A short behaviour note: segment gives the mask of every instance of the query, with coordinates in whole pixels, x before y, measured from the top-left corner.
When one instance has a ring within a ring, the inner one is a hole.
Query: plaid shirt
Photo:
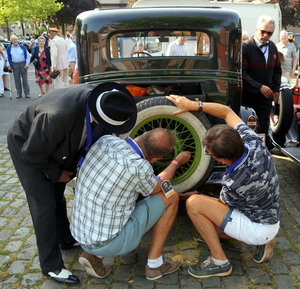
[[[157,183],[151,164],[146,160],[141,158],[126,141],[110,135],[105,135],[98,140],[89,150],[78,175],[76,191],[72,213],[71,232],[75,239],[83,245],[90,245],[100,241],[104,241],[115,237],[124,226],[135,208],[136,202],[138,195],[148,196],[153,190]]]
[[[274,224],[279,221],[279,184],[277,175],[272,156],[258,135],[254,132],[244,123],[240,123],[235,127],[241,136],[244,142],[249,149],[247,156],[238,164],[232,164],[230,172],[224,174],[222,182],[222,189],[220,193],[221,200],[229,207],[233,209],[237,209],[253,222]]]

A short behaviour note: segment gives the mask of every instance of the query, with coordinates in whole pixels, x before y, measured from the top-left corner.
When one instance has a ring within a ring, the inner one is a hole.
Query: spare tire
[[[175,105],[164,97],[154,97],[142,101],[137,104],[138,113],[137,120],[135,127],[128,133],[120,136],[122,138],[128,135],[132,138],[152,129],[160,127],[172,130],[175,134],[176,138],[176,144],[172,153],[164,159],[160,160],[153,164],[155,174],[159,174],[163,169],[167,167],[172,159],[179,153],[183,151],[191,151],[191,158],[188,163],[179,167],[176,172],[172,181],[174,188],[180,193],[196,189],[206,181],[210,175],[215,163],[214,159],[204,153],[204,149],[202,145],[202,138],[206,132],[211,126],[204,114],[199,112],[187,112],[173,117],[172,113],[177,110]]]
[[[293,99],[292,92],[291,90],[287,88],[288,89],[282,89],[280,92],[278,104],[274,104],[270,115],[270,127],[273,134],[274,135],[281,136],[286,134],[290,128],[292,122],[293,116]]]

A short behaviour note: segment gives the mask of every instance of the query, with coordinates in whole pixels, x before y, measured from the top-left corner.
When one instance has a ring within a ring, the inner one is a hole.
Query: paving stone
[[[22,245],[22,241],[12,241],[10,242],[6,245],[5,250],[7,250],[11,252],[16,252],[20,249]]]
[[[120,261],[122,265],[126,265],[135,264],[137,259],[137,254],[136,250],[133,251],[128,253],[124,255],[120,256]]]
[[[62,285],[52,280],[48,279],[49,280],[45,280],[40,288],[41,289],[61,289]],[[100,288],[102,289],[101,286]]]
[[[289,271],[287,267],[281,260],[275,259],[271,259],[269,260],[270,264],[270,269],[272,273],[277,274],[288,274],[289,272]]]
[[[17,283],[18,279],[14,276],[10,277],[5,280],[1,280],[1,289],[12,289],[15,283]]]
[[[0,209],[8,205],[9,203],[9,201],[0,201]]]
[[[204,288],[216,288],[221,287],[221,278],[219,277],[213,277],[209,278],[203,278],[202,281]],[[194,278],[194,280],[198,280],[199,283],[199,280]]]
[[[12,228],[10,229],[17,227],[22,220],[21,218],[14,218],[13,220],[12,218],[8,225],[6,225],[6,228]]]
[[[3,255],[1,255],[0,262],[0,267],[7,263],[9,260],[10,262],[10,260],[9,256]]]
[[[40,269],[40,265],[39,258],[37,255],[36,257],[34,257],[32,264],[30,268],[31,270]]]
[[[300,229],[296,229],[292,230],[287,230],[289,235],[290,235],[293,240],[298,241],[300,242]]]
[[[292,272],[296,275],[297,279],[300,279],[300,266],[298,265],[294,266],[290,266],[290,268],[291,272]]]
[[[0,241],[4,241],[10,238],[10,236],[12,232],[12,230],[1,230],[0,233]]]
[[[35,255],[37,252],[37,247],[35,246],[28,246],[24,248],[23,248],[18,256],[18,258],[23,259],[33,259]]]
[[[28,202],[24,199],[20,199],[16,200],[17,201],[11,203],[10,205],[11,207],[15,207],[18,208],[16,207],[21,207],[23,206]]]
[[[291,248],[291,245],[289,241],[286,237],[277,237],[276,240],[276,246],[279,247],[284,250],[287,250]]]
[[[18,211],[18,210],[13,208],[7,207],[9,208],[6,208],[2,214],[2,216],[7,217],[11,217],[16,216],[16,215]]]
[[[19,225],[24,226],[28,226],[32,227],[33,226],[32,219],[30,215],[26,216],[25,216],[21,224]]]
[[[246,271],[247,275],[248,275],[251,282],[255,284],[266,284],[271,283],[271,280],[269,275],[264,271],[258,268],[248,268]]]
[[[121,280],[126,281],[130,280],[131,277],[130,276],[132,272],[132,267],[129,265],[120,265],[116,270],[114,276],[114,278],[120,281]]]
[[[21,282],[22,285],[27,286],[31,286],[39,284],[40,281],[42,277],[42,274],[40,273],[27,273],[23,278]]]
[[[27,261],[17,260],[19,261],[14,261],[11,265],[7,271],[8,273],[13,275],[16,274],[23,274],[25,269],[25,265],[29,262]]]
[[[110,288],[113,289],[126,289],[130,288],[130,284],[129,283],[127,284],[116,282],[118,283],[113,283]]]
[[[273,277],[278,288],[291,289],[296,289],[292,280],[290,276],[288,275],[274,275]]]
[[[226,289],[248,289],[247,282],[246,278],[243,276],[233,276],[231,275],[224,278],[223,279],[224,284]]]
[[[17,229],[14,234],[11,238],[13,239],[20,238],[24,238],[33,230],[30,228],[26,227],[22,227],[18,229]]]
[[[292,264],[299,264],[300,262],[300,258],[296,253],[292,252],[285,252],[284,251],[283,256],[285,259],[287,263]]]
[[[146,276],[136,276],[130,280],[134,282],[130,283],[131,284],[131,288],[137,288],[150,289],[154,289],[155,287],[155,282],[149,280],[144,277]]]
[[[26,244],[29,245],[36,245],[36,236],[34,235],[30,235],[27,239]]]

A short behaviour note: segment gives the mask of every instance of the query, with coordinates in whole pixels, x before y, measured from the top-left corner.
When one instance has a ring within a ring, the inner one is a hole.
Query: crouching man
[[[79,257],[79,262],[86,270],[88,274],[100,278],[106,277],[112,269],[108,266],[103,265],[102,261],[103,257],[122,255],[134,250],[138,245],[143,235],[152,228],[151,244],[146,269],[146,279],[155,280],[165,275],[176,271],[182,263],[182,256],[178,255],[170,259],[162,255],[163,246],[174,221],[177,212],[179,196],[176,192],[165,195],[160,188],[166,185],[165,180],[171,180],[179,164],[185,164],[190,158],[190,152],[181,152],[159,176],[155,176],[151,164],[169,154],[175,145],[175,136],[166,129],[158,128],[145,133],[133,140],[129,138],[123,140],[117,137],[109,135],[101,137],[89,150],[78,175],[76,192],[74,202],[71,225],[71,231],[73,236],[81,245],[85,252]],[[136,203],[139,194],[148,197]]]
[[[211,254],[206,261],[189,266],[188,273],[197,278],[202,278],[216,276],[226,276],[232,273],[232,266],[228,260],[220,244],[220,239],[236,239],[252,245],[257,245],[257,252],[253,256],[253,261],[261,263],[273,257],[273,248],[276,242],[276,235],[279,229],[279,188],[278,179],[272,157],[262,140],[228,107],[221,104],[191,101],[184,97],[172,95],[167,97],[171,101],[177,106],[178,110],[173,113],[175,115],[189,111],[195,111],[199,110],[217,117],[224,119],[227,124],[218,125],[208,130],[203,140],[205,152],[216,160],[228,166],[222,180],[222,188],[219,199],[215,199],[202,195],[193,195],[187,200],[186,205],[188,214],[196,228],[207,244]]]

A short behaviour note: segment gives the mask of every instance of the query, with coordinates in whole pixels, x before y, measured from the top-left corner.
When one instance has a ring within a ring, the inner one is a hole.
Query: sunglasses
[[[263,35],[266,34],[269,36],[272,36],[273,34],[273,32],[271,32],[259,29],[261,34]]]

